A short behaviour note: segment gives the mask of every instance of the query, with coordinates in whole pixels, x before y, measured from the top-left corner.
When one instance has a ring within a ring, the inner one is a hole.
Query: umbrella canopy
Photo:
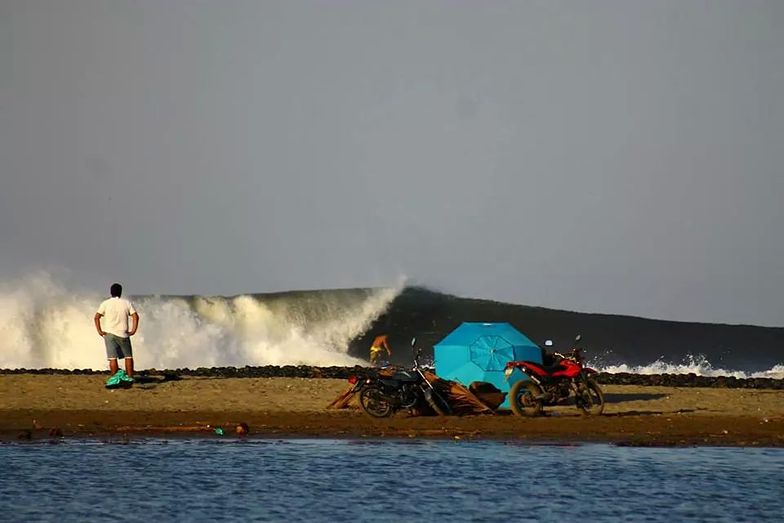
[[[434,346],[435,372],[441,378],[457,381],[467,387],[474,381],[485,381],[490,383],[507,393],[512,383],[506,381],[503,371],[507,362],[521,360],[542,363],[542,350],[527,337],[508,323],[483,323],[465,322]],[[515,373],[517,377],[522,377],[522,373]],[[503,405],[508,406],[508,400]]]

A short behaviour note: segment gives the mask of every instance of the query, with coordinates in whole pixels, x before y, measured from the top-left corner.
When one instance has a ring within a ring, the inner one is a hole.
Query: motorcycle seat
[[[565,370],[566,367],[563,366],[559,364],[555,364],[557,365],[547,366],[542,366],[542,367],[548,374],[552,374],[556,372]]]
[[[556,372],[561,371],[565,369],[565,367],[559,363],[556,363],[552,365],[547,365],[534,362],[528,362],[542,369],[549,375],[551,375]]]

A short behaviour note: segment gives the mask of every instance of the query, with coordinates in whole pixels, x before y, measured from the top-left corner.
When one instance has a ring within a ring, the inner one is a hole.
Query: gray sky
[[[110,280],[123,280],[129,292],[229,294],[297,289],[391,285],[399,276],[452,293],[532,305],[683,320],[784,325],[784,2],[734,1],[449,2],[0,0],[0,276],[7,279],[40,268],[65,268],[79,284],[102,290]]]

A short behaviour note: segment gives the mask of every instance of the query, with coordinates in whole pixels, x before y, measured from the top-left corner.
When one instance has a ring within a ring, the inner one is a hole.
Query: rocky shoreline
[[[325,367],[302,365],[270,366],[216,367],[207,368],[163,370],[149,369],[137,371],[137,376],[143,377],[159,376],[163,381],[177,380],[183,377],[227,378],[313,378],[346,379],[350,376],[373,376],[377,371],[373,368],[360,366],[348,367],[333,366]],[[597,381],[602,384],[617,385],[684,387],[726,388],[784,390],[784,379],[764,378],[738,378],[731,376],[710,377],[693,374],[644,374],[622,373],[597,373]],[[108,371],[98,371],[90,369],[0,369],[0,375],[28,374],[37,375],[108,375]]]

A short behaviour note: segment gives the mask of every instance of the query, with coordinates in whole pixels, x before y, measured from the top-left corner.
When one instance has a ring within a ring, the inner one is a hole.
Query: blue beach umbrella
[[[479,367],[488,371],[494,371],[503,370],[507,361],[511,360],[515,357],[514,350],[514,345],[503,337],[496,335],[482,335],[473,342],[469,348],[470,359]]]
[[[491,383],[504,392],[508,392],[511,383],[507,382],[503,373],[507,362],[517,360],[526,360],[542,363],[542,350],[528,338],[508,323],[485,323],[465,322],[434,346],[435,371],[439,377],[459,382],[467,387],[474,381],[483,381]],[[503,406],[509,406],[506,401]],[[516,373],[521,378],[521,373]]]

